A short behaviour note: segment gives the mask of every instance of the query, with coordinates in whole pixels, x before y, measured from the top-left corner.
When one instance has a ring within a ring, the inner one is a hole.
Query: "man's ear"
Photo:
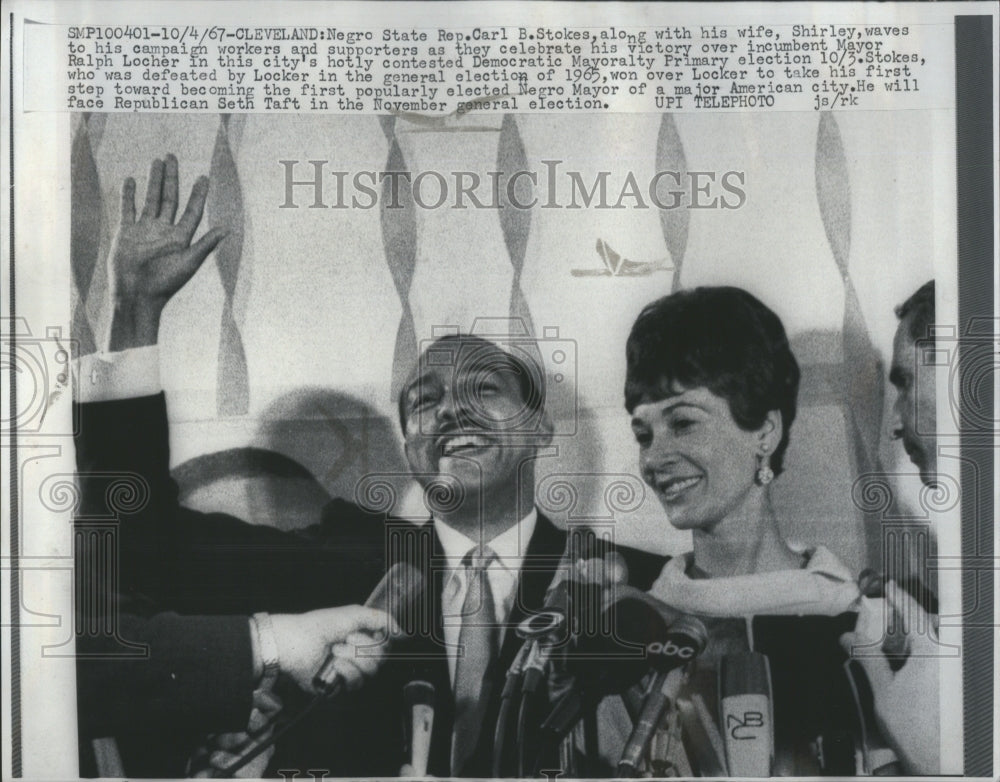
[[[781,441],[783,434],[783,420],[781,412],[775,409],[768,412],[762,425],[758,431],[759,443],[767,446],[767,452],[773,453]]]

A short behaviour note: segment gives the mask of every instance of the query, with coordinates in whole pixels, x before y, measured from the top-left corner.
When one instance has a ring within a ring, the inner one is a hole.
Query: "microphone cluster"
[[[624,776],[634,775],[659,723],[662,712],[683,679],[682,669],[704,650],[708,633],[700,620],[680,613],[645,593],[627,585],[627,569],[621,556],[611,551],[600,558],[578,559],[549,591],[543,610],[525,619],[515,630],[524,643],[507,674],[495,735],[493,773],[494,777],[535,776],[550,763],[566,769],[575,756],[574,727],[583,720],[585,730],[601,699],[611,694],[621,694],[653,673],[657,698],[649,697],[628,743],[619,770]],[[587,741],[588,754],[597,750]]]
[[[609,694],[631,697],[633,727],[616,766],[619,778],[641,777],[679,758],[681,775],[764,777],[774,774],[775,734],[770,667],[767,656],[755,651],[727,653],[719,660],[717,719],[712,717],[701,695],[684,689],[690,665],[706,649],[709,634],[701,620],[681,612],[627,584],[628,570],[620,554],[609,552],[602,556],[567,559],[561,577],[550,587],[542,609],[524,619],[514,630],[523,643],[506,675],[494,737],[493,777],[537,777],[542,769],[558,767],[575,777],[578,750],[576,727],[582,722],[588,761],[597,770],[594,720],[598,703]],[[870,685],[856,659],[844,664],[861,728],[862,763],[865,773],[879,775],[898,773],[899,760],[877,731]],[[434,716],[434,686],[419,680],[406,685],[404,729],[410,760],[408,767],[414,776],[426,775]],[[425,589],[423,575],[410,565],[398,564],[389,571],[365,604],[387,611],[401,627],[417,611]],[[314,677],[315,698],[304,710],[272,737],[221,773],[229,777],[298,722],[320,701],[335,697],[344,689],[331,655]],[[820,764],[825,773],[850,774],[855,764],[853,745],[834,734],[819,736]],[[879,595],[884,578],[866,571],[859,581],[859,593],[868,596]],[[899,638],[887,638],[885,653],[903,653]],[[668,751],[674,738],[683,746],[680,756],[671,756]],[[644,697],[635,695],[638,684],[644,684]]]

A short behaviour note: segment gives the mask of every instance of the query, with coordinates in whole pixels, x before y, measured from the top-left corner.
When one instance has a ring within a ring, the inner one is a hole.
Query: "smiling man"
[[[448,764],[443,763],[448,735],[436,726],[431,754],[440,773],[488,776],[491,772],[493,730],[499,705],[500,673],[508,668],[520,643],[506,627],[525,617],[525,610],[537,609],[565,543],[565,535],[535,509],[534,501],[534,462],[539,447],[550,442],[552,428],[544,409],[544,375],[538,365],[477,336],[459,335],[440,338],[425,349],[398,402],[406,456],[414,478],[424,487],[426,501],[432,512],[430,547],[448,562],[440,591],[434,595],[431,611],[439,620],[449,679],[437,683],[453,695],[453,707],[442,714],[453,723]],[[536,575],[520,578],[526,557],[542,568],[540,581]]]
[[[413,478],[421,484],[431,518],[422,525],[391,519],[340,499],[330,502],[315,525],[289,533],[220,514],[203,514],[181,506],[169,470],[166,401],[159,384],[157,346],[162,308],[188,282],[221,234],[217,228],[192,245],[208,182],[200,179],[195,200],[175,226],[177,162],[171,157],[153,164],[143,216],[137,222],[130,208],[135,184],[125,184],[123,221],[110,258],[114,295],[110,355],[95,358],[80,375],[88,380],[83,396],[80,474],[100,474],[124,470],[143,476],[149,487],[149,502],[121,515],[119,540],[123,590],[174,610],[215,614],[301,611],[363,600],[386,570],[402,560],[423,572],[427,586],[418,614],[427,619],[363,691],[323,706],[281,742],[273,768],[326,768],[334,776],[394,776],[406,760],[399,730],[404,715],[403,686],[416,679],[430,682],[438,695],[427,771],[436,776],[490,776],[495,726],[504,676],[523,642],[509,629],[541,607],[567,547],[567,534],[535,509],[534,463],[540,447],[550,442],[552,428],[545,411],[544,369],[527,351],[508,350],[476,336],[450,336],[434,341],[423,351],[398,401],[405,451]],[[633,584],[647,589],[663,563],[661,557],[630,551],[629,563]],[[103,502],[102,486],[87,483],[92,501]],[[296,701],[285,696],[286,710],[295,712]]]
[[[436,476],[464,489],[461,500],[453,508],[441,509],[441,519],[478,542],[487,542],[511,527],[511,512],[517,520],[527,517],[534,508],[534,479],[533,464],[538,448],[551,442],[552,425],[544,409],[544,373],[531,357],[503,349],[489,341],[469,334],[442,337],[426,347],[409,383],[405,387],[399,399],[400,422],[404,435],[406,456],[415,478],[426,486],[428,477]]]

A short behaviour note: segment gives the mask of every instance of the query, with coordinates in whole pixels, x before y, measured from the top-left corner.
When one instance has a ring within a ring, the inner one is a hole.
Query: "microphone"
[[[425,588],[425,579],[420,571],[408,563],[398,563],[391,567],[370,595],[364,606],[385,611],[403,628],[417,625],[412,620],[415,616]],[[301,710],[274,732],[268,740],[263,742],[216,774],[221,777],[230,777],[271,746],[313,712],[322,701],[338,696],[344,690],[344,680],[334,668],[335,656],[331,651],[313,679],[313,685],[317,692]]]
[[[755,652],[726,654],[722,659],[719,670],[719,711],[724,740],[729,775],[740,777],[770,777],[773,764],[774,730],[769,662],[765,655]]]
[[[406,709],[404,717],[404,735],[410,758],[409,764],[413,770],[413,775],[419,777],[426,776],[430,751],[431,737],[433,728],[435,691],[433,684],[422,680],[414,680],[403,687],[403,696]]]
[[[657,673],[631,734],[623,750],[617,769],[619,777],[632,778],[641,776],[641,764],[652,738],[660,723],[664,713],[675,701],[684,682],[683,668],[676,668],[668,672]]]
[[[612,578],[627,580],[627,569],[621,556],[613,552],[605,552],[603,557],[583,558],[584,551],[570,540],[569,553],[564,557],[561,577],[548,589],[542,611],[524,619],[517,629],[518,636],[525,639],[520,701],[515,738],[517,749],[517,776],[525,776],[527,759],[537,747],[536,735],[528,726],[539,724],[535,714],[538,709],[537,695],[548,671],[549,698],[556,699],[573,685],[572,675],[565,668],[564,654],[552,661],[553,652],[565,652],[584,627],[588,629],[600,615],[606,599],[606,582]],[[512,700],[502,702],[500,717],[505,721],[513,707]],[[495,747],[495,760],[501,756],[505,747],[499,740]],[[497,732],[502,738],[506,738],[506,726],[498,722]],[[508,674],[508,683],[514,687],[517,683],[513,669]],[[579,559],[571,559],[576,552],[581,555]]]
[[[548,609],[532,615],[524,619],[515,630],[518,637],[524,639],[522,664],[518,674],[523,673],[522,692],[534,692],[542,680],[545,668],[554,647],[568,640],[566,614],[562,611]],[[516,658],[508,675],[514,675],[514,666],[520,661]]]
[[[689,616],[681,616],[672,623],[664,640],[648,645],[646,649],[659,656],[653,658],[654,664],[660,667],[631,734],[623,750],[618,766],[619,777],[638,777],[640,772],[640,765],[667,708],[674,703],[685,680],[683,664],[702,653],[707,645],[708,635],[705,626],[699,619]],[[670,660],[684,660],[678,665],[673,665]]]
[[[587,705],[607,695],[621,693],[642,679],[651,666],[658,671],[665,672],[681,667],[700,653],[707,642],[707,632],[700,620],[680,614],[644,592],[628,586],[620,586],[616,598],[602,612],[601,622],[611,627],[611,632],[580,636],[568,663],[576,681],[575,686],[559,700],[542,727],[543,731],[555,738],[561,738],[573,727]]]
[[[678,698],[677,707],[681,729],[682,743],[695,776],[712,777],[726,777],[731,776],[726,767],[724,742],[709,711],[700,694],[694,692],[688,697]]]
[[[569,573],[549,588],[541,611],[523,620],[516,630],[517,635],[531,644],[524,666],[523,692],[532,693],[538,688],[553,650],[565,647],[587,622],[588,615],[599,615],[605,600],[604,590],[609,586],[627,582],[628,569],[621,555],[616,552],[606,552],[602,558],[579,559],[570,566]]]
[[[403,628],[409,624],[407,620],[416,615],[418,606],[424,592],[425,582],[423,574],[411,564],[400,562],[391,567],[373,591],[364,606],[385,611]],[[334,668],[335,656],[331,651],[313,679],[313,685],[324,697],[333,698],[343,690],[344,680]]]

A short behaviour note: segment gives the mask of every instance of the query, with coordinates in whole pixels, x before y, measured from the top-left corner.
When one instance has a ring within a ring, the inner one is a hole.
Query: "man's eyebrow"
[[[432,381],[434,377],[434,373],[429,371],[420,374],[406,385],[404,387],[402,393],[404,397],[409,397],[414,390]]]

